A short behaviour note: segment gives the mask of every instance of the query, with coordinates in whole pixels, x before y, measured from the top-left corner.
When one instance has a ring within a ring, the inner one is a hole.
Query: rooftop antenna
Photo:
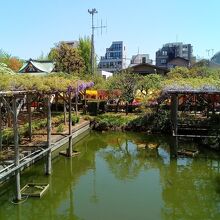
[[[98,11],[94,8],[90,10],[89,8],[88,11],[88,12],[91,16],[92,14],[92,25],[91,30],[92,28],[91,41],[91,55],[90,59],[92,70],[92,74],[94,74],[95,70],[95,64],[94,66],[95,60],[94,55],[95,57],[94,41],[94,33],[95,29],[101,29],[101,33],[102,33],[102,29],[107,27],[108,26],[103,26],[101,21],[101,25],[99,26],[94,26],[94,14],[98,13]]]
[[[176,42],[178,42],[178,34],[176,34]]]
[[[206,50],[208,57],[210,56],[209,53],[211,49],[206,49]]]

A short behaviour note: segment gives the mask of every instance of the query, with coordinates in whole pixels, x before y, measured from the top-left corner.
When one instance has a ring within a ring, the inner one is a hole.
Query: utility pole
[[[91,61],[89,62],[91,62],[92,74],[94,74],[94,53],[95,55],[94,48],[94,29],[95,31],[94,22],[94,14],[99,12],[94,8],[92,10],[88,10],[88,13],[92,15],[92,28],[91,43],[91,58],[90,56]]]
[[[90,59],[92,71],[92,74],[94,74],[95,70],[95,54],[94,39],[94,33],[95,29],[97,29],[101,28],[102,31],[102,28],[106,28],[106,26],[103,26],[101,22],[101,26],[94,26],[94,14],[98,13],[98,11],[94,8],[90,10],[88,8],[88,13],[92,15],[92,28],[91,43],[91,55]]]

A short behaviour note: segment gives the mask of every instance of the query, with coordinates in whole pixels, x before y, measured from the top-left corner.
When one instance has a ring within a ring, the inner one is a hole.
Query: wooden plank
[[[197,138],[216,138],[219,136],[215,136],[201,135],[181,135],[177,134],[172,136],[179,137],[184,137]]]

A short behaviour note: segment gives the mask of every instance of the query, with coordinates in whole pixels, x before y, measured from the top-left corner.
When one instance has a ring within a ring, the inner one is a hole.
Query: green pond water
[[[161,136],[149,136],[145,134],[135,133],[100,133],[92,132],[74,145],[75,149],[81,152],[79,156],[69,159],[55,153],[52,164],[53,171],[51,176],[44,176],[44,167],[45,160],[42,160],[30,168],[26,169],[21,176],[21,186],[32,182],[49,183],[50,185],[48,190],[41,199],[37,198],[29,198],[20,205],[15,205],[11,203],[14,193],[14,179],[0,187],[0,220],[11,220],[15,219],[22,220],[45,220],[49,219],[70,220],[80,219],[91,220],[171,220],[169,219],[187,220],[220,219],[220,186],[219,159],[216,152],[201,152],[200,156],[194,159],[181,157],[174,160],[170,154],[172,145],[169,139]],[[152,146],[158,145],[158,149],[139,149],[145,145]],[[185,147],[193,147],[193,143],[184,143]]]

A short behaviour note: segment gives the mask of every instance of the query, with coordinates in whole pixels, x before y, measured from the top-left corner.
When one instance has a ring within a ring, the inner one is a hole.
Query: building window
[[[166,59],[161,59],[161,64],[166,64]]]

